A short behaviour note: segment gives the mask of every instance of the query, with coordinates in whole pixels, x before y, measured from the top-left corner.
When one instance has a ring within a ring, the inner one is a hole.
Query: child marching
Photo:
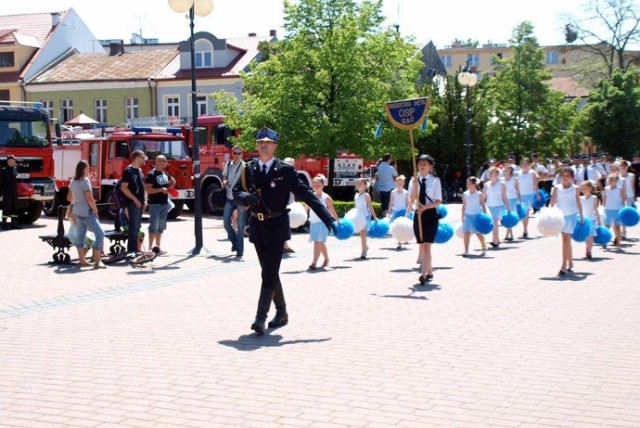
[[[507,211],[511,211],[506,190],[506,185],[499,180],[500,170],[496,167],[491,167],[489,170],[489,175],[490,181],[484,186],[485,199],[493,220],[493,225],[492,240],[489,244],[494,248],[499,247],[499,223],[502,218],[503,211],[506,207]]]
[[[584,180],[580,186],[581,194],[580,201],[582,206],[582,210],[584,218],[589,219],[591,223],[591,232],[585,242],[586,246],[586,252],[585,257],[588,259],[592,259],[592,251],[594,239],[596,235],[596,227],[601,225],[601,221],[598,209],[599,201],[597,197],[594,193],[596,192],[596,187],[591,180]]]
[[[483,194],[478,190],[478,179],[475,177],[470,177],[467,181],[467,191],[464,192],[463,196],[462,213],[464,249],[463,257],[469,257],[469,246],[471,234],[475,233],[481,244],[483,257],[487,250],[483,234],[479,233],[475,227],[475,220],[478,214],[482,213],[486,213],[485,199]]]
[[[355,207],[359,215],[362,215],[366,220],[365,226],[359,233],[361,240],[361,254],[360,258],[364,260],[367,258],[367,253],[369,248],[367,244],[367,236],[368,226],[371,219],[378,220],[372,205],[372,201],[368,191],[369,184],[367,178],[359,178],[356,182],[356,188],[357,192],[354,198],[355,202]]]
[[[501,181],[505,184],[506,190],[506,195],[509,203],[508,206],[515,210],[520,200],[520,191],[518,187],[518,182],[514,176],[514,166],[509,163],[504,166],[503,172],[503,177]],[[508,228],[505,237],[505,241],[513,241],[513,228]]]
[[[409,192],[404,187],[406,179],[404,175],[399,175],[395,180],[396,188],[391,191],[389,204],[391,213],[391,221],[399,216],[408,214],[409,200]],[[398,241],[397,249],[402,250],[402,243]]]
[[[308,270],[316,270],[318,259],[322,253],[324,260],[322,266],[323,268],[329,266],[329,260],[328,251],[326,246],[326,242],[328,235],[328,230],[323,222],[312,209],[309,216],[310,228],[310,239],[314,244],[313,260]],[[325,186],[326,178],[321,173],[312,179],[312,188],[315,195],[320,201],[329,211],[335,220],[339,221],[339,217],[334,208],[332,198],[327,194],[323,190]]]
[[[573,263],[571,237],[575,229],[577,222],[583,223],[583,217],[582,204],[580,201],[580,191],[574,183],[574,172],[570,167],[566,166],[560,170],[559,175],[560,183],[555,185],[553,189],[553,193],[550,205],[552,207],[556,205],[562,212],[564,216],[564,225],[561,231],[562,243],[562,265],[557,275],[563,276],[573,269]]]
[[[529,215],[535,199],[540,199],[540,195],[538,193],[538,174],[534,171],[530,169],[530,160],[527,158],[523,158],[521,162],[521,171],[517,174],[518,188],[520,192],[521,203],[525,206],[526,214],[522,220],[523,228],[522,238],[527,240],[528,236]]]
[[[615,235],[614,244],[619,250],[621,247],[621,239],[622,237],[621,224],[618,218],[619,211],[627,204],[628,200],[625,186],[618,186],[619,178],[618,173],[611,173],[607,179],[607,185],[603,192],[603,203],[605,211],[605,224],[607,228],[613,229]]]

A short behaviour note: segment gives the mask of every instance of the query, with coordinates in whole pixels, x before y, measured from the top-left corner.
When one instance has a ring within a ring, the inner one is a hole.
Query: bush
[[[337,215],[342,218],[349,210],[355,207],[355,201],[338,201],[334,200],[333,202]],[[381,216],[381,204],[378,202],[372,202],[372,205],[375,211],[378,218],[382,217]]]

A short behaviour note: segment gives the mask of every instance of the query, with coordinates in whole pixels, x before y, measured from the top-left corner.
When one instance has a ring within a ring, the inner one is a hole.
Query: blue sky
[[[534,24],[536,35],[541,44],[561,44],[564,40],[562,15],[568,12],[579,13],[584,0],[540,0],[534,1],[512,0],[493,0],[475,1],[469,0],[447,1],[421,0],[385,0],[383,11],[390,25],[399,23],[401,32],[405,36],[413,36],[418,43],[424,43],[432,39],[438,48],[450,43],[456,37],[462,39],[472,38],[482,42],[506,43],[510,37],[513,28],[522,21],[529,20]],[[188,21],[170,9],[167,0],[113,0],[107,1],[85,0],[33,0],[13,1],[3,0],[1,14],[37,12],[48,12],[73,7],[92,30],[97,39],[123,39],[128,42],[132,33],[141,31],[144,37],[159,38],[161,42],[171,42],[187,39],[189,34]],[[251,31],[265,36],[272,28],[282,35],[283,12],[282,0],[214,0],[214,12],[206,18],[196,18],[196,30],[208,31],[221,38],[246,36]]]

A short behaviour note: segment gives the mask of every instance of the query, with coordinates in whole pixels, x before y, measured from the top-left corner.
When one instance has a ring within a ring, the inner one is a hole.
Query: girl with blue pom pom
[[[589,180],[584,180],[580,186],[581,194],[580,201],[582,206],[583,216],[591,221],[592,230],[590,235],[585,242],[586,244],[586,253],[585,257],[590,260],[592,257],[592,251],[595,235],[596,237],[596,227],[601,225],[601,219],[598,210],[599,200],[594,194],[597,188],[593,182]]]
[[[531,165],[529,158],[523,158],[521,161],[521,170],[517,175],[518,186],[520,193],[521,202],[524,206],[526,211],[524,218],[522,218],[523,230],[522,239],[528,239],[528,234],[529,214],[535,200],[540,200],[540,196],[538,190],[539,177],[536,171],[530,169]]]
[[[580,192],[578,188],[574,183],[574,172],[570,167],[566,166],[560,170],[559,175],[561,182],[554,186],[550,207],[557,205],[564,215],[564,225],[561,232],[562,240],[562,264],[558,275],[563,276],[573,269],[572,245],[571,241],[574,230],[578,220],[578,214],[580,223],[584,223],[582,205],[580,201]]]
[[[312,209],[309,216],[310,228],[310,239],[314,244],[313,260],[307,270],[315,270],[317,267],[317,263],[321,253],[325,261],[321,264],[323,268],[329,265],[328,251],[326,246],[326,242],[328,235],[328,229],[322,221]],[[335,220],[340,224],[339,217],[334,208],[333,201],[331,197],[323,191],[326,181],[325,175],[319,174],[312,179],[312,188],[315,195],[319,200],[329,211]],[[305,207],[309,210],[308,206]]]
[[[391,217],[390,220],[392,221],[399,216],[408,216],[409,196],[409,192],[404,187],[406,179],[404,175],[399,175],[395,180],[396,188],[391,191],[389,204],[391,213]],[[397,250],[402,250],[402,243],[398,242]]]
[[[503,169],[503,177],[501,181],[505,184],[506,188],[506,195],[509,202],[509,206],[515,209],[520,201],[520,190],[518,186],[518,182],[513,174],[513,165],[509,163],[506,163]],[[505,237],[505,241],[513,241],[513,228],[508,228]]]
[[[627,206],[632,206],[635,202],[635,183],[636,181],[635,174],[629,171],[631,163],[625,159],[620,162],[620,177],[624,184],[627,196]],[[626,226],[622,225],[622,238],[625,239],[627,238],[626,230]]]
[[[484,235],[478,232],[475,227],[475,220],[478,214],[482,213],[486,213],[485,199],[483,194],[478,190],[478,179],[475,177],[469,177],[467,180],[467,189],[463,194],[462,217],[464,237],[463,237],[465,250],[462,257],[469,257],[469,249],[470,237],[472,233],[475,233],[479,240],[482,246],[482,255],[484,256],[487,250],[484,238]]]
[[[622,209],[628,202],[626,187],[618,185],[619,177],[617,173],[613,173],[608,176],[607,181],[608,184],[603,191],[603,205],[605,209],[605,226],[608,228],[613,228],[615,235],[614,244],[619,250],[621,247],[621,236],[622,238],[621,224],[618,217],[620,209]]]
[[[359,214],[365,217],[366,221],[365,225],[368,225],[371,219],[377,220],[377,217],[374,209],[373,209],[371,197],[367,191],[369,186],[369,181],[365,178],[359,178],[356,182],[356,188],[357,192],[354,198],[355,202],[355,207]],[[365,226],[359,233],[361,240],[361,248],[362,250],[360,259],[367,259],[367,252],[369,248],[367,244],[367,226]]]
[[[492,240],[489,244],[494,248],[499,247],[499,223],[502,218],[503,211],[506,207],[507,211],[511,211],[506,190],[506,185],[499,180],[500,172],[497,167],[491,167],[489,170],[490,181],[484,186],[484,191],[486,204],[489,208],[494,225],[492,233]]]

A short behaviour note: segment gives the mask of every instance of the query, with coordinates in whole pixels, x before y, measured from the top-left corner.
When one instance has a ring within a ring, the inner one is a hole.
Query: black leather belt
[[[257,213],[251,212],[252,217],[256,218],[260,221],[277,218],[282,216],[282,215],[286,214],[285,212],[281,212],[261,213]]]

